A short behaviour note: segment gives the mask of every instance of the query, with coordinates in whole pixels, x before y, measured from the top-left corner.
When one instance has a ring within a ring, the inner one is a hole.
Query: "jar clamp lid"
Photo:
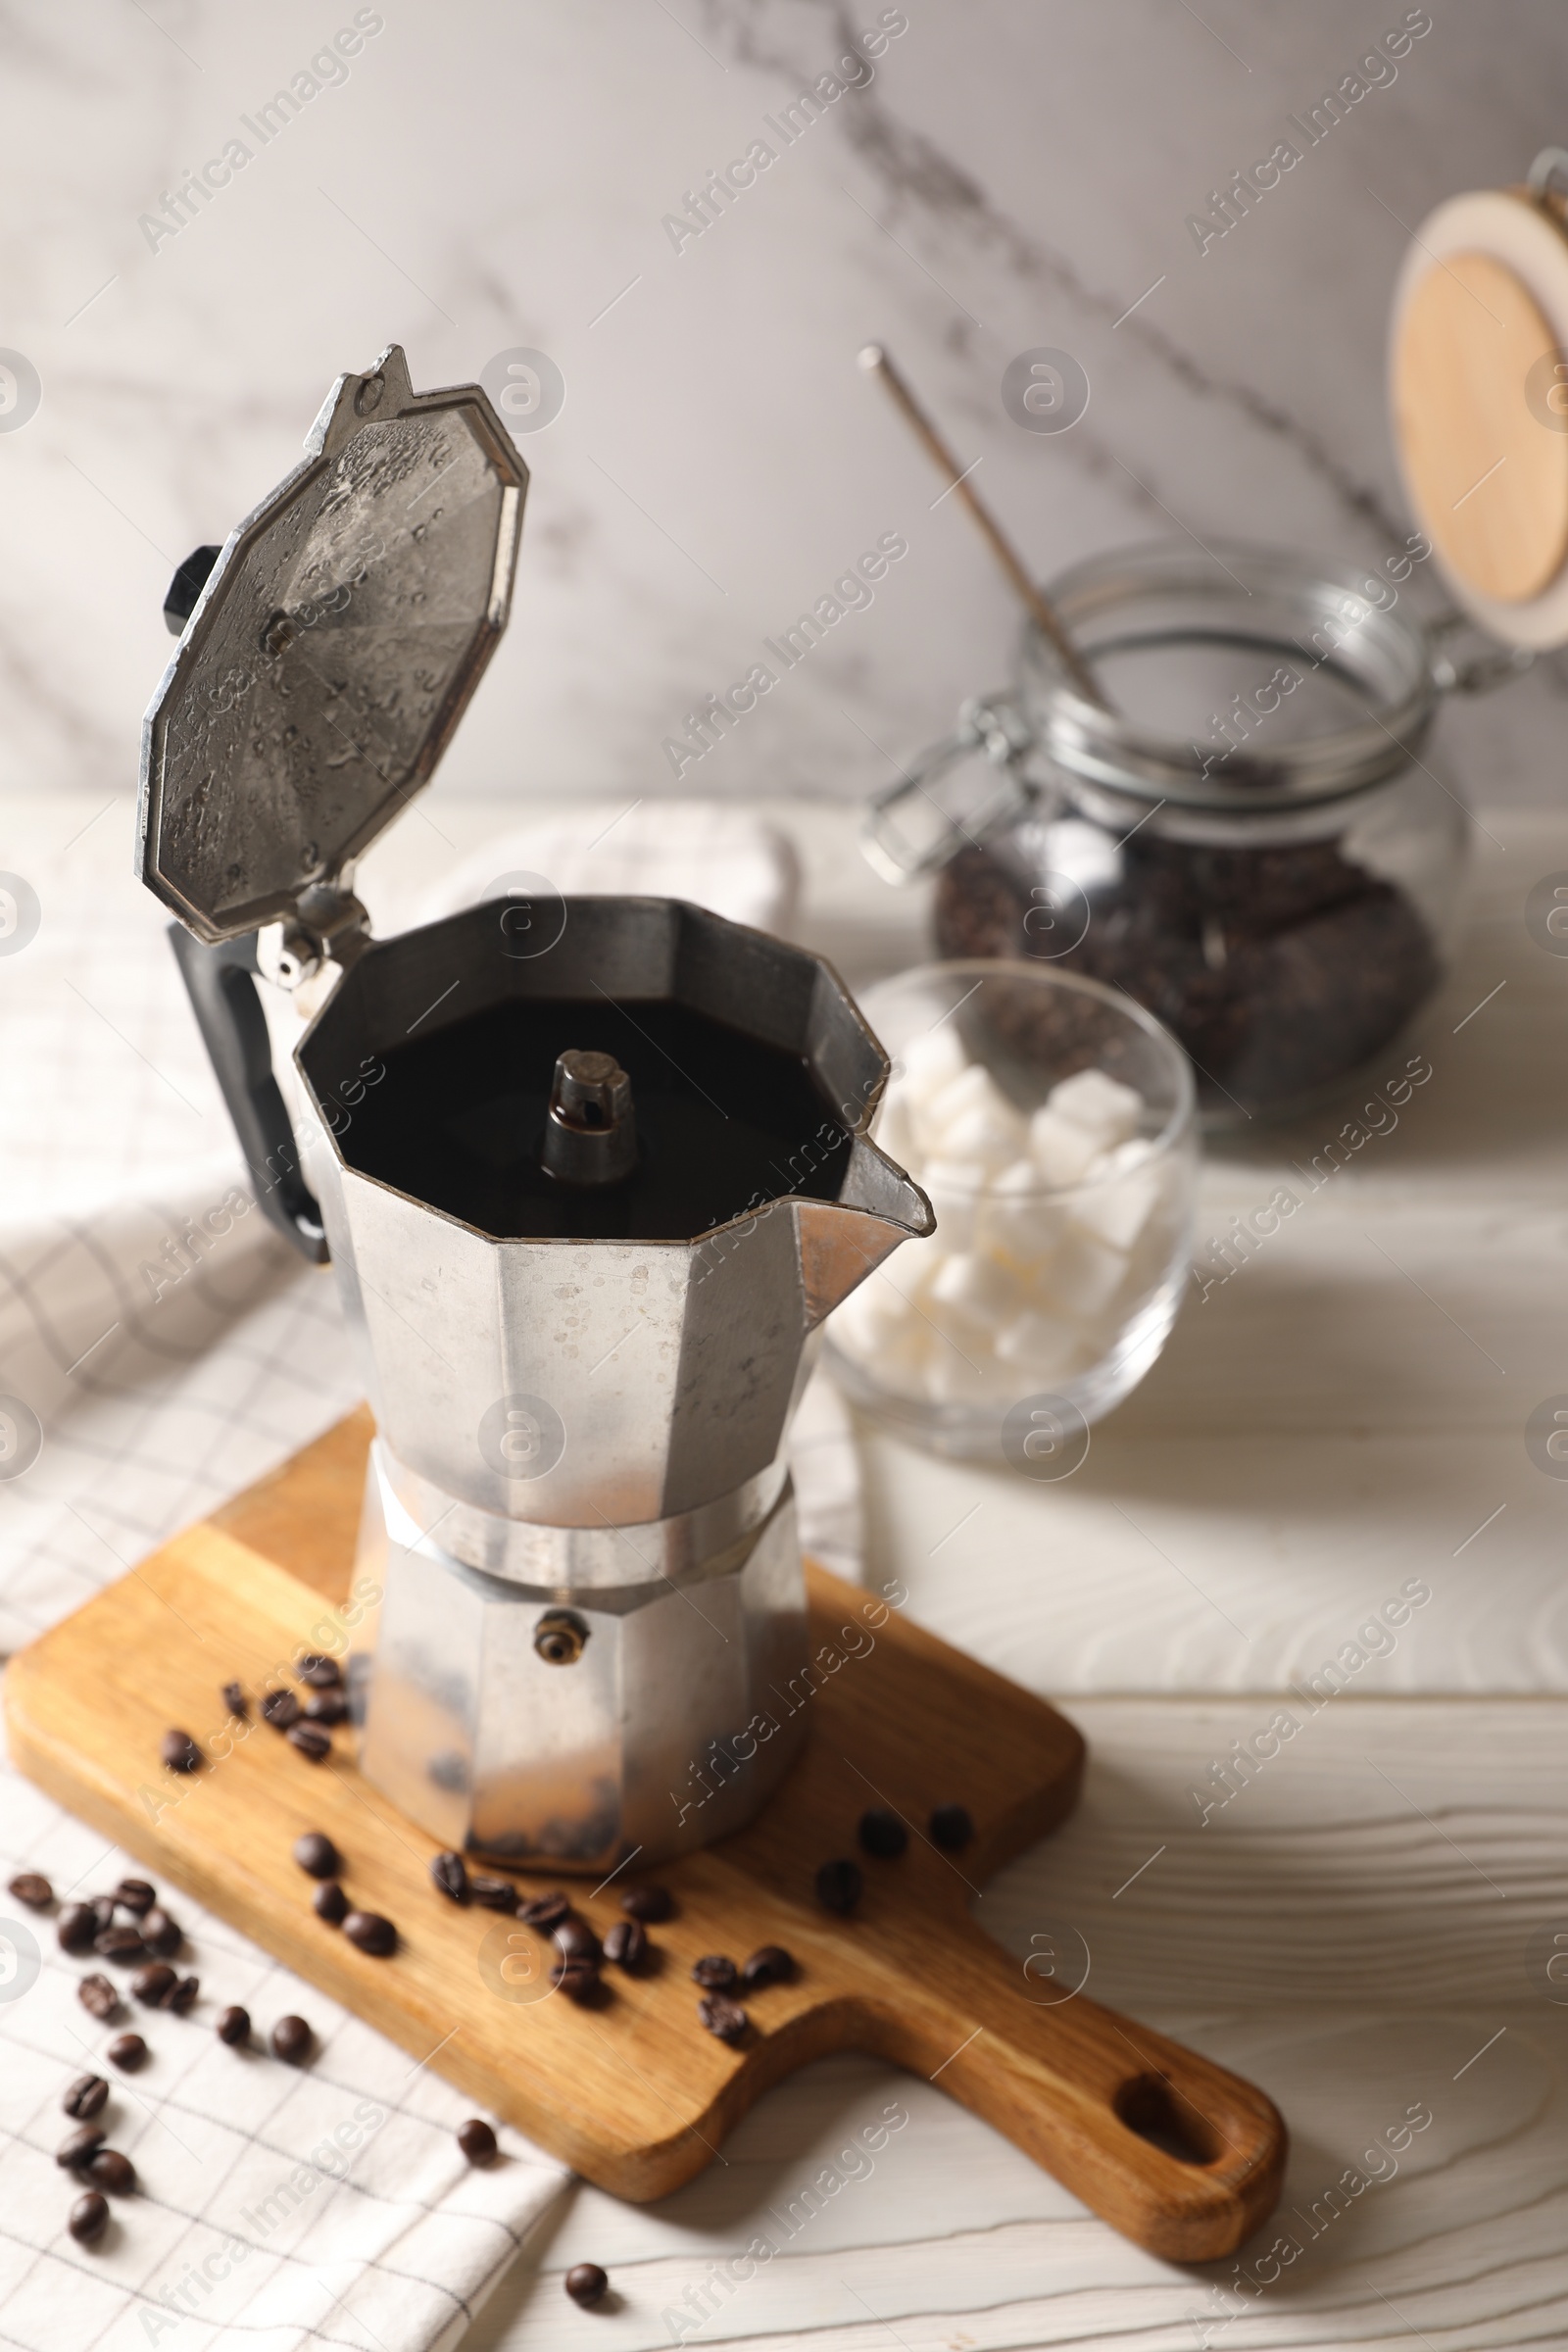
[[[206,579],[144,721],[139,827],[141,876],[198,939],[216,945],[279,921],[308,948],[340,954],[363,932],[364,913],[351,894],[354,862],[432,775],[507,623],[527,473],[503,423],[478,385],[414,393],[403,350],[391,344],[367,373],[339,376],[307,438],[305,460],[232,531]]]

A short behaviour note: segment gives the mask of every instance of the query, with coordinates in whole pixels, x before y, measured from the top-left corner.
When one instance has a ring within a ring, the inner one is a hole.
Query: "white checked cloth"
[[[24,874],[43,907],[38,936],[0,962],[0,1398],[18,1399],[43,1430],[42,1450],[23,1477],[0,1477],[0,1652],[8,1653],[341,1416],[360,1394],[329,1273],[306,1268],[254,1208],[157,1301],[142,1268],[160,1263],[166,1243],[243,1184],[237,1152],[153,903],[129,874],[129,809],[120,801],[88,823],[34,803],[8,809],[0,871]],[[503,2131],[503,2163],[471,2171],[452,2135],[471,2107],[443,2082],[175,1894],[203,1995],[191,2018],[156,2014],[147,2070],[115,2082],[111,2139],[135,2162],[142,2184],[96,2248],[78,2248],[63,2225],[75,2190],[52,2158],[69,2126],[59,2096],[110,2039],[74,1997],[83,1966],[58,1952],[51,1923],[0,1896],[21,1976],[1,1957],[0,2344],[36,2352],[129,2352],[130,2347],[427,2352],[454,2344],[566,2175],[539,2151]],[[442,887],[451,906],[517,866],[548,873],[560,888],[668,890],[749,920],[787,922],[796,877],[778,835],[729,819],[713,834],[661,803],[616,821],[616,868],[592,861],[591,826],[506,835]],[[859,1556],[858,1480],[844,1407],[818,1379],[797,1420],[794,1460],[807,1546],[851,1575]],[[26,1866],[78,1892],[102,1891],[135,1866],[15,1775],[0,1776],[0,1884]],[[290,2010],[309,2017],[321,2040],[305,2071],[219,2045],[211,2019],[233,2000],[265,2027]]]

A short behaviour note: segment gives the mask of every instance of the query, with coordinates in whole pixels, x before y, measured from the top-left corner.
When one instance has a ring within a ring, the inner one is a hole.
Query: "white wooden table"
[[[1419,1033],[1434,1071],[1392,1132],[1367,1144],[1233,1281],[1189,1303],[1160,1364],[1061,1487],[924,1458],[871,1429],[863,1433],[872,1576],[902,1575],[923,1622],[1065,1705],[1092,1742],[1089,1788],[1077,1819],[985,1892],[979,1916],[1020,1954],[1040,1928],[1085,1939],[1093,1989],[1261,2081],[1292,2124],[1294,2152],[1281,2218],[1231,2264],[1190,2274],[1134,2250],[937,2088],[850,2058],[818,2065],[762,2102],[701,2180],[646,2210],[575,2188],[477,2322],[464,2352],[658,2346],[676,2332],[662,2315],[761,2229],[782,2250],[686,2340],[834,2352],[903,2343],[910,2352],[1109,2342],[1125,2352],[1212,2344],[1488,2347],[1568,2342],[1568,1986],[1547,1977],[1550,1935],[1568,1936],[1568,1485],[1536,1469],[1523,1445],[1530,1410],[1568,1387],[1568,966],[1531,944],[1521,914],[1530,885],[1568,860],[1568,828],[1488,816],[1469,936],[1453,979]],[[781,808],[808,860],[807,934],[858,981],[919,956],[921,907],[863,873],[842,811]],[[1230,1804],[1200,1818],[1211,1769],[1411,1578],[1433,1598],[1315,1714]],[[1204,1235],[1261,1201],[1319,1151],[1354,1106],[1212,1152],[1203,1179]],[[863,2179],[840,2150],[892,2098],[909,2117]],[[615,2307],[577,2313],[560,2279],[580,2259],[612,2272]],[[777,2220],[826,2164],[844,2183],[792,2238]],[[1288,2267],[1259,2262],[1282,2226],[1303,2249]],[[1431,2119],[1396,2149],[1408,2110]]]

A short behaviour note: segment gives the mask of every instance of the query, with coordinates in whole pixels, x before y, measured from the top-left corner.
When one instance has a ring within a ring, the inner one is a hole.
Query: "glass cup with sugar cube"
[[[870,988],[861,1006],[895,1065],[877,1115],[876,1138],[929,1195],[938,1221],[934,1235],[906,1246],[830,1317],[826,1360],[851,1400],[915,1441],[956,1457],[1004,1459],[1006,1419],[1022,1402],[1047,1400],[1090,1425],[1118,1405],[1154,1363],[1173,1324],[1187,1275],[1198,1153],[1193,1077],[1185,1054],[1159,1022],[1116,990],[1034,963],[986,958],[920,967]]]

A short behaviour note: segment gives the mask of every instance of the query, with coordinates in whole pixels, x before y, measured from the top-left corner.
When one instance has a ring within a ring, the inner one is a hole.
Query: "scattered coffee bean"
[[[621,1909],[628,1916],[648,1925],[662,1923],[670,1917],[674,1908],[673,1901],[667,1889],[659,1886],[649,1885],[630,1887],[621,1896]]]
[[[176,1971],[166,1963],[156,1962],[137,1971],[131,1981],[131,1992],[139,2003],[150,2008],[159,2008],[167,2005],[178,1983]]]
[[[132,2194],[136,2186],[136,2175],[131,2161],[120,2151],[105,2147],[90,2159],[84,2169],[95,2187],[114,2195]]]
[[[569,1959],[587,1960],[597,1965],[603,1957],[600,1941],[592,1927],[576,1914],[568,1910],[552,1929],[553,1939],[564,1956]]]
[[[593,2002],[601,1993],[602,1982],[597,1965],[590,1959],[558,1954],[552,1965],[552,1982],[574,2002],[581,2005]]]
[[[961,1850],[970,1843],[974,1836],[974,1826],[968,1810],[959,1803],[945,1803],[934,1808],[929,1818],[928,1831],[932,1843],[946,1851]]]
[[[607,2274],[600,2266],[590,2263],[582,2263],[573,2266],[566,2274],[564,2282],[564,2290],[573,2301],[585,2308],[590,2308],[600,2302],[608,2290],[609,2282]]]
[[[817,1899],[828,1910],[845,1916],[854,1909],[862,1892],[863,1881],[858,1865],[850,1858],[829,1860],[817,1869],[814,1883]]]
[[[292,1746],[313,1763],[321,1763],[330,1754],[332,1745],[330,1734],[318,1724],[302,1720],[288,1727],[285,1737]]]
[[[161,1759],[167,1769],[186,1775],[198,1769],[202,1760],[200,1749],[188,1734],[178,1729],[171,1729],[163,1736],[160,1746]]]
[[[270,2036],[271,2048],[275,2056],[287,2063],[301,2065],[306,2061],[314,2045],[314,2033],[307,2021],[295,2015],[287,2015],[276,2022]]]
[[[698,2005],[699,2018],[706,2029],[725,2043],[733,2046],[743,2039],[748,2030],[749,2021],[746,2009],[722,1993],[710,1993],[703,1998]]]
[[[306,1719],[325,1727],[335,1726],[349,1719],[349,1706],[346,1693],[339,1690],[312,1691],[303,1702],[303,1713]]]
[[[498,2152],[498,2142],[492,2127],[482,2119],[469,2119],[459,2129],[457,2136],[460,2149],[470,2164],[484,2164],[493,2160]]]
[[[220,1697],[231,1715],[249,1721],[249,1701],[239,1681],[231,1681],[220,1688]]]
[[[71,2210],[68,2227],[73,2237],[82,2243],[89,2243],[101,2235],[109,2220],[109,2206],[104,2196],[95,2189],[85,2193],[74,2202]]]
[[[105,2079],[91,2072],[78,2077],[69,2086],[62,2101],[64,2112],[79,2122],[87,2122],[101,2111],[109,2096],[109,2084]]]
[[[224,2008],[216,2020],[216,2029],[219,2038],[228,2046],[238,2046],[248,2041],[251,2032],[251,2022],[248,2012],[241,2006],[233,2005]]]
[[[86,1903],[70,1903],[63,1908],[57,1921],[57,1940],[63,1950],[78,1953],[88,1949],[97,1931],[97,1920],[93,1907]]]
[[[524,1924],[546,1933],[551,1932],[561,1920],[564,1919],[570,1908],[569,1900],[564,1892],[552,1891],[542,1895],[519,1902],[517,1916]]]
[[[295,1671],[298,1680],[316,1690],[335,1689],[341,1687],[343,1678],[339,1662],[331,1656],[320,1653],[310,1653],[298,1660]]]
[[[147,1949],[161,1959],[171,1959],[177,1953],[183,1939],[183,1933],[177,1922],[162,1908],[156,1906],[145,1915],[141,1928],[141,1935]]]
[[[116,1912],[118,1907],[114,1896],[108,1895],[90,1899],[89,1907],[93,1914],[95,1925],[94,1934],[102,1933],[117,1925]]]
[[[9,1882],[8,1891],[15,1899],[35,1910],[43,1910],[54,1900],[54,1891],[48,1878],[33,1872],[23,1872]]]
[[[342,1923],[343,1935],[368,1956],[388,1957],[396,1951],[398,1940],[398,1933],[393,1923],[382,1915],[351,1909]]]
[[[645,1929],[637,1919],[624,1918],[612,1924],[606,1933],[603,1945],[605,1957],[629,1973],[635,1973],[646,1965],[650,1948]]]
[[[157,1901],[156,1890],[148,1882],[128,1878],[121,1881],[115,1890],[114,1900],[122,1908],[140,1918],[150,1911]]]
[[[516,1889],[511,1882],[494,1876],[474,1874],[469,1877],[469,1891],[474,1902],[496,1911],[508,1914],[515,1913],[517,1901]]]
[[[261,1701],[261,1712],[267,1722],[280,1732],[285,1732],[300,1718],[300,1702],[294,1692],[285,1688],[267,1690]]]
[[[753,1990],[789,1980],[795,1973],[795,1962],[788,1950],[775,1944],[759,1947],[745,1962],[741,1971],[741,1981],[746,1989]]]
[[[116,2037],[108,2046],[105,2056],[122,2072],[136,2072],[144,2063],[148,2054],[148,2047],[142,2036],[134,2033],[128,2033]]]
[[[177,2014],[187,2014],[194,2005],[200,1990],[199,1979],[192,1974],[181,1977],[165,2004],[168,2009]]]
[[[738,1980],[738,1972],[735,1962],[726,1955],[710,1955],[699,1958],[693,1965],[691,1971],[692,1979],[708,1990],[725,1992],[732,1990]]]
[[[128,1965],[142,1958],[146,1947],[142,1933],[136,1929],[127,1926],[108,1928],[93,1938],[93,1949],[99,1956],[119,1965]]]
[[[313,1897],[313,1909],[318,1917],[330,1926],[340,1926],[346,1917],[350,1907],[347,1897],[339,1882],[327,1879],[318,1886]]]
[[[468,1875],[463,1857],[455,1851],[444,1851],[434,1856],[429,1865],[429,1874],[437,1888],[451,1900],[460,1904],[468,1900],[469,1894]]]
[[[889,1859],[901,1857],[907,1847],[907,1833],[905,1823],[897,1813],[888,1808],[872,1808],[862,1813],[858,1826],[858,1838],[862,1850],[876,1858]]]
[[[322,1833],[313,1831],[302,1835],[293,1845],[293,1857],[299,1867],[317,1880],[340,1877],[343,1869],[342,1859],[331,1839]]]
[[[56,2163],[65,2169],[73,2169],[84,2165],[103,2144],[106,2138],[106,2131],[88,2124],[70,2133],[56,2150]]]
[[[101,1974],[95,1972],[82,1979],[77,1984],[77,1997],[85,2008],[101,2022],[106,2022],[117,2014],[121,2006],[121,1996],[112,1982]]]

